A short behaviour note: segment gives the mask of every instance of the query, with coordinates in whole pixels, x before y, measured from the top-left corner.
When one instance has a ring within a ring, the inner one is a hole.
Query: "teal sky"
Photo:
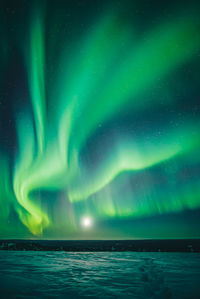
[[[199,78],[200,54],[200,4],[196,1],[97,1],[84,0],[56,1],[50,5],[50,1],[0,1],[0,64],[1,68],[0,77],[0,238],[97,239],[172,238],[200,238],[200,97]],[[83,226],[85,218],[90,220],[91,225]]]

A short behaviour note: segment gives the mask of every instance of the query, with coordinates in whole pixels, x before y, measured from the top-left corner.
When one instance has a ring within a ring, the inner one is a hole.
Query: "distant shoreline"
[[[0,241],[0,250],[17,251],[56,251],[79,252],[120,252],[126,251],[145,252],[200,252],[200,239],[163,239],[157,240],[153,239],[135,240],[27,240],[5,239]]]

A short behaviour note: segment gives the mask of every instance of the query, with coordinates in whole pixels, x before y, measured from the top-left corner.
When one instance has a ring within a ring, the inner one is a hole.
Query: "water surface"
[[[72,252],[32,252],[0,251],[0,286],[2,298],[52,298],[56,297],[63,298],[128,298],[199,298],[200,288],[200,255],[197,253],[163,253],[155,252],[151,253],[129,252],[86,252],[80,253]]]

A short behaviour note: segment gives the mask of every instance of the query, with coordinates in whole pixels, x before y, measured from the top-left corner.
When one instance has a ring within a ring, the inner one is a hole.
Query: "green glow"
[[[9,178],[8,161],[6,157],[0,153],[0,207],[1,211],[0,218],[0,229],[5,226],[6,226],[6,223],[9,213],[12,200],[11,194],[9,186]]]
[[[152,183],[154,171],[158,171],[170,178],[166,168],[171,167],[179,173],[183,166],[193,167],[194,161],[198,160],[200,145],[200,124],[198,118],[183,112],[183,117],[180,122],[177,115],[168,115],[173,124],[168,120],[158,119],[155,127],[137,130],[134,126],[138,116],[145,119],[151,112],[151,107],[160,110],[167,107],[173,111],[177,109],[180,99],[175,95],[162,102],[163,95],[174,91],[172,81],[179,69],[192,61],[200,47],[199,23],[197,13],[189,11],[177,12],[174,18],[164,20],[140,36],[137,30],[137,21],[129,24],[117,10],[109,8],[79,37],[74,37],[74,41],[62,40],[62,49],[55,61],[51,60],[53,49],[47,47],[52,43],[47,42],[48,38],[56,43],[56,37],[49,38],[46,34],[50,30],[45,23],[44,13],[39,10],[33,13],[28,29],[24,30],[26,37],[26,47],[21,46],[21,52],[24,58],[30,99],[15,113],[17,148],[13,158],[8,155],[0,156],[1,181],[0,186],[0,199],[2,230],[6,230],[6,222],[10,214],[11,206],[22,224],[34,235],[39,236],[46,232],[53,235],[55,231],[71,237],[78,232],[81,216],[90,215],[92,219],[103,220],[116,219],[139,218],[200,208],[199,187],[199,179],[195,179],[181,187],[175,187],[173,183],[154,187]],[[114,139],[104,144],[104,139],[114,118],[125,119],[127,114],[132,116],[130,122],[134,129],[125,134],[119,129]],[[133,185],[142,172],[145,180],[141,188]],[[92,155],[98,159],[98,150],[101,154],[98,161],[92,162]],[[162,126],[161,135],[158,131]],[[47,71],[52,67],[53,72]],[[169,81],[170,87],[165,83]]]
[[[196,123],[192,124],[188,123],[186,127],[176,129],[175,132],[166,133],[164,137],[151,138],[151,142],[144,140],[139,144],[133,141],[125,144],[121,142],[117,152],[114,153],[114,148],[111,152],[110,159],[103,164],[103,168],[98,169],[97,176],[93,176],[91,180],[89,179],[92,173],[84,174],[84,180],[81,176],[79,182],[75,181],[75,187],[69,190],[69,197],[72,202],[77,200],[86,199],[103,188],[113,180],[118,175],[123,172],[132,170],[133,171],[149,168],[167,160],[171,159],[186,152],[190,151],[200,145],[198,137],[200,132],[198,130],[192,137],[191,132],[195,130],[196,132]]]
[[[28,57],[27,67],[28,71],[31,97],[34,114],[36,130],[38,151],[42,152],[44,148],[45,136],[45,120],[46,122],[45,113],[45,107],[46,103],[45,96],[45,76],[44,71],[45,67],[44,46],[44,35],[43,31],[42,16],[36,15],[32,24],[30,35],[30,44],[28,49],[28,53],[30,53],[30,57]]]
[[[144,101],[138,100],[138,97],[154,84],[158,84],[162,77],[167,75],[192,56],[198,50],[200,42],[200,38],[194,18],[194,15],[190,16],[180,16],[181,21],[175,20],[161,26],[144,39],[138,47],[133,47],[130,55],[114,74],[114,75],[105,87],[101,89],[100,94],[95,101],[91,102],[89,111],[88,109],[83,116],[85,122],[84,125],[84,134],[78,130],[77,139],[79,136],[78,144],[84,142],[83,138],[87,138],[90,132],[95,129],[99,122],[104,121],[117,111],[118,113],[120,107],[128,101],[132,108],[130,109],[143,109],[149,105],[154,104],[150,101]]]

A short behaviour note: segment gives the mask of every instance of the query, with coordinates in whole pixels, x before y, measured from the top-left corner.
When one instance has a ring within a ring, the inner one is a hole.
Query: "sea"
[[[38,298],[145,298],[177,298],[200,299],[200,254],[196,253],[134,252],[57,252],[53,251],[49,252],[41,251],[0,251],[0,298]]]

